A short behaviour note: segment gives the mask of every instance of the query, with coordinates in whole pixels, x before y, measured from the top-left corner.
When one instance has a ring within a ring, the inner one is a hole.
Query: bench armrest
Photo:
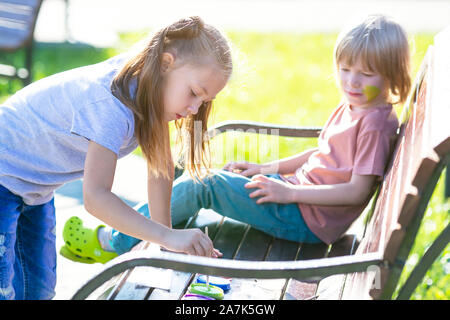
[[[321,129],[320,127],[304,127],[286,126],[282,125],[249,121],[243,120],[245,121],[227,121],[219,123],[214,126],[208,130],[208,135],[210,139],[224,132],[229,131],[242,131],[250,133],[266,134],[271,135],[276,135],[286,137],[318,137],[320,133]]]
[[[283,278],[292,278],[313,280],[336,274],[367,271],[370,266],[383,264],[383,259],[379,253],[370,253],[318,259],[291,261],[250,261],[210,258],[167,252],[156,252],[148,250],[137,250],[128,252],[108,262],[100,272],[84,284],[75,294],[72,298],[76,300],[85,299],[93,292],[111,278],[129,269],[140,266],[147,266],[171,269],[186,272],[242,278],[276,279]]]

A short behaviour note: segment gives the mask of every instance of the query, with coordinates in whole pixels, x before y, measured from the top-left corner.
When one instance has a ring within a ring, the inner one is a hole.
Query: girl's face
[[[341,88],[347,100],[353,109],[360,110],[382,105],[386,104],[389,90],[387,81],[377,72],[368,70],[361,62],[359,58],[353,65],[348,65],[344,62],[338,63],[338,71]]]
[[[222,76],[221,72],[214,64],[199,66],[194,66],[187,63],[180,66],[176,66],[173,56],[169,53],[164,53],[163,58],[163,99],[165,114],[165,120],[170,121],[184,118],[192,114],[196,114],[201,106],[206,102],[212,101],[220,91],[224,88],[228,79]]]

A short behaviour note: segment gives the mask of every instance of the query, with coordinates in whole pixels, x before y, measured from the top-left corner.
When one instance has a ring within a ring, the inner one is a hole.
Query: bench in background
[[[24,59],[23,66],[16,66],[8,64],[0,64],[0,76],[15,79],[20,79],[24,86],[32,82],[33,37],[37,18],[41,5],[42,0],[0,0],[0,54],[4,55],[11,54],[23,49],[24,51]]]

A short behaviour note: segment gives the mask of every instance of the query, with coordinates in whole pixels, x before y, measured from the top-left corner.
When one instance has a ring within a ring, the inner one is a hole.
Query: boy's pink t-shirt
[[[295,175],[283,178],[296,185],[316,185],[337,184],[349,182],[353,173],[360,175],[372,175],[383,176],[386,165],[399,123],[392,105],[372,108],[361,111],[352,110],[349,104],[345,103],[334,110],[324,127],[318,139],[318,150],[311,155],[303,166],[296,170]],[[299,203],[299,208],[306,223],[312,232],[325,243],[330,244],[338,240],[358,217],[368,203],[358,206],[322,206]]]

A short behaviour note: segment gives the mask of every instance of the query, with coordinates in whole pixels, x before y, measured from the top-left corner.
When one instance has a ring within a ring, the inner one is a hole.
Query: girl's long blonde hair
[[[360,57],[362,62],[370,71],[375,71],[379,73],[389,82],[391,98],[391,103],[402,103],[406,100],[411,87],[410,62],[410,53],[408,39],[405,31],[399,24],[388,17],[383,15],[370,15],[361,23],[356,26],[342,32],[339,36],[335,46],[334,57],[336,68],[343,61],[351,65]],[[395,96],[398,101],[392,101]]]
[[[198,17],[191,17],[186,19],[182,19],[156,32],[145,47],[139,53],[126,63],[113,80],[111,88],[114,95],[133,111],[135,120],[135,134],[142,151],[148,162],[150,171],[154,176],[173,177],[172,166],[172,158],[168,123],[164,119],[164,111],[162,87],[161,60],[163,52],[171,52],[181,61],[195,65],[203,65],[212,58],[227,80],[230,76],[232,71],[232,61],[230,49],[226,38],[215,28],[206,24]],[[184,158],[185,167],[192,176],[201,177],[201,167],[210,168],[210,158],[207,152],[208,141],[203,139],[204,134],[207,130],[207,121],[212,109],[212,102],[203,103],[196,115],[191,115],[186,119],[176,121],[176,126],[178,133],[178,141],[187,143]],[[137,84],[135,92],[130,92],[130,86],[134,80]],[[201,133],[196,134],[194,130],[201,126]],[[201,135],[200,142],[197,136]]]

